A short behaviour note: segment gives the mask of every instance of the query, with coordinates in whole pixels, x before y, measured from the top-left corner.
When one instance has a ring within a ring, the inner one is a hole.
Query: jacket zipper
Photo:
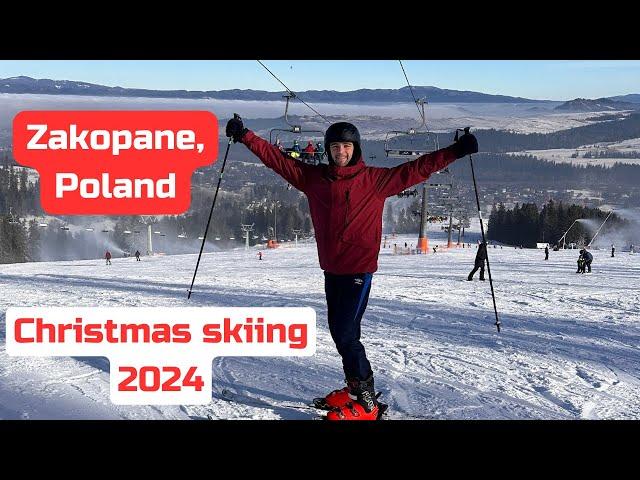
[[[348,225],[348,221],[350,205],[349,195],[349,191],[348,189],[345,193],[346,199],[346,209],[344,227],[345,232]]]

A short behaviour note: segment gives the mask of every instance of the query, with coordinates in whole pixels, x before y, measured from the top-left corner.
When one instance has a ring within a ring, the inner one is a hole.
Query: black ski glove
[[[241,117],[237,114],[234,114],[234,118],[229,120],[226,126],[226,136],[233,139],[234,143],[239,142],[244,135],[248,130],[248,129],[244,127]]]
[[[465,134],[458,138],[457,138],[455,142],[451,147],[455,154],[457,159],[461,158],[467,155],[477,153],[478,151],[478,144],[477,140],[473,134],[469,133],[468,129],[465,129]]]

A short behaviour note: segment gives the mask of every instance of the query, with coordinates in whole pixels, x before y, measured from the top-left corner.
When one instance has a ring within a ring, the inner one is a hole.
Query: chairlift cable
[[[408,85],[415,104],[424,123],[425,119],[423,113],[420,109],[418,102],[413,91],[413,88],[410,83],[407,75],[401,60],[398,60],[399,62]]]
[[[270,70],[259,60],[256,61],[269,72],[279,83],[283,85],[286,90],[294,97],[296,98],[315,113],[315,114],[323,119],[327,123],[331,124],[331,122],[325,117],[299,97],[299,96],[288,87]]]

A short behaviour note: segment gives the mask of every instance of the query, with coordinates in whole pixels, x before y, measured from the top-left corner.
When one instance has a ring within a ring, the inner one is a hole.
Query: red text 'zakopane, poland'
[[[191,177],[195,169],[211,164],[216,160],[218,152],[218,122],[214,114],[207,111],[24,111],[17,114],[13,122],[13,151],[16,161],[22,165],[34,168],[39,172],[42,208],[48,213],[74,215],[86,214],[95,215],[181,214],[188,210],[191,199]]]

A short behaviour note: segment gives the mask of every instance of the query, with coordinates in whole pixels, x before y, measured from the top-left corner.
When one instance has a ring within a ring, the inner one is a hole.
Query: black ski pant
[[[346,379],[366,380],[372,373],[371,366],[366,356],[364,347],[360,341],[361,331],[360,324],[368,303],[371,286],[372,274],[368,273],[344,275],[338,275],[325,272],[325,289],[328,311],[328,323],[332,338],[342,359],[344,373]]]
[[[472,280],[473,277],[475,273],[479,268],[480,270],[480,280],[484,280],[484,275],[485,267],[484,262],[480,263],[476,263],[473,270],[469,273],[468,280]]]

